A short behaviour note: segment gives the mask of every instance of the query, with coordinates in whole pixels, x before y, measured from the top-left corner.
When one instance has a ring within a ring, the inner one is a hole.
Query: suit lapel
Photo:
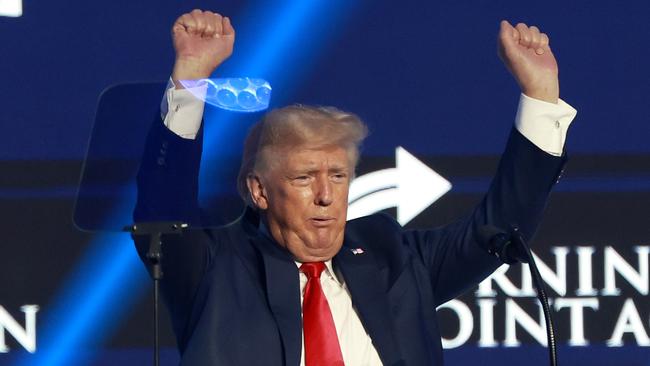
[[[340,270],[351,294],[352,302],[359,314],[361,320],[372,341],[384,365],[403,364],[391,319],[391,314],[384,282],[378,279],[382,277],[372,252],[363,247],[363,253],[353,254],[352,250],[362,246],[347,236],[344,245],[333,259],[334,266]],[[264,264],[264,281],[266,285],[266,292],[270,307],[279,329],[285,354],[285,364],[293,366],[300,363],[302,340],[302,326],[299,277],[298,269],[290,255],[268,237],[255,230],[258,235],[250,237],[261,254]]]
[[[395,337],[395,333],[392,325],[390,309],[384,283],[380,280],[381,275],[372,253],[365,248],[360,252],[356,250],[359,246],[347,239],[345,244],[334,258],[334,265],[341,270],[347,286],[351,294],[352,302],[359,314],[361,320],[372,341],[384,365],[400,364],[401,356]],[[352,253],[354,249],[357,254]]]
[[[261,234],[252,239],[263,257],[267,299],[279,329],[283,345],[286,365],[298,365],[300,361],[302,341],[302,327],[299,276],[297,267],[289,254],[265,236]]]

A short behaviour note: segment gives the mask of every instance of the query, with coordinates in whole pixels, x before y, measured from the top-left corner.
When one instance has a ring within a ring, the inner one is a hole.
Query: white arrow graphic
[[[385,169],[369,173],[356,178],[351,184],[349,196],[348,220],[371,214],[390,207],[397,207],[397,220],[403,226],[451,189],[452,184],[401,147],[396,147],[396,168]]]

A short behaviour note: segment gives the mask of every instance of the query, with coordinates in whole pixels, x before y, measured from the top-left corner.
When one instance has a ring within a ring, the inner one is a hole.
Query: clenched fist
[[[207,78],[224,61],[232,54],[235,37],[235,32],[228,17],[223,17],[219,14],[208,11],[197,10],[182,15],[177,19],[172,28],[172,35],[176,56],[172,77],[177,88],[183,88],[177,80],[185,80]]]
[[[507,68],[517,81],[523,93],[532,98],[538,99],[552,103],[557,103],[559,96],[558,65],[549,45],[549,37],[536,27],[520,23],[513,27],[505,19],[501,22],[498,40],[498,54]]]

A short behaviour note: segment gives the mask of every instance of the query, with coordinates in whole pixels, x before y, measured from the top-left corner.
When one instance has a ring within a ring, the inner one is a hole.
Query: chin
[[[320,245],[320,242],[315,244],[303,247],[300,253],[294,253],[294,255],[299,261],[304,262],[325,261],[330,259],[336,255],[340,249],[340,245],[336,245],[326,244]]]
[[[335,243],[337,242],[331,243],[334,241],[330,241],[325,245],[319,246],[316,253],[327,255],[331,256],[332,257],[337,254],[340,249],[342,245],[342,243]]]

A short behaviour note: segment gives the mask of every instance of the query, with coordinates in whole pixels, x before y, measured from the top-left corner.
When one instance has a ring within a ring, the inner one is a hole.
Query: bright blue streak
[[[284,2],[285,7],[280,6],[276,3],[269,7],[265,13],[265,18],[270,24],[257,25],[256,29],[270,29],[271,31],[265,35],[265,40],[261,42],[252,41],[247,43],[252,50],[248,49],[249,55],[244,56],[248,63],[241,67],[242,72],[252,75],[265,75],[269,78],[272,74],[276,80],[280,66],[285,76],[289,76],[290,72],[300,58],[295,56],[300,53],[313,53],[317,47],[321,46],[320,39],[326,35],[310,33],[312,49],[303,49],[290,52],[291,42],[301,32],[309,32],[308,24],[314,24],[319,23],[314,19],[317,15],[323,20],[327,20],[327,5],[330,11],[336,8],[336,0],[297,0]],[[253,37],[258,38],[257,33]],[[281,59],[286,62],[280,63]]]
[[[305,25],[311,23],[316,23],[313,17],[322,12],[325,5],[334,3],[336,1],[320,0],[292,0],[282,2],[273,2],[255,16],[247,17],[251,22],[238,27],[249,34],[238,35],[237,44],[244,44],[243,50],[236,49],[235,60],[241,60],[234,72],[237,76],[260,77],[269,81],[276,91],[285,84],[284,79],[291,78],[297,82],[301,68],[296,62],[301,59],[296,54],[314,52],[305,48],[298,51],[290,52],[292,36],[298,34]],[[219,156],[224,153],[224,149],[241,149],[241,142],[235,145],[228,138],[228,129],[249,127],[237,122],[240,117],[236,114],[219,113],[215,119],[215,110],[206,110],[205,116],[207,129],[212,128],[205,136],[204,161],[219,160]],[[210,187],[209,182],[222,179],[203,169],[207,173],[202,180],[202,187]],[[313,48],[318,44],[320,34],[313,34]],[[215,75],[221,74],[221,70],[216,70]],[[212,163],[208,165],[213,167],[217,164]]]
[[[98,344],[120,324],[119,320],[137,299],[134,294],[141,293],[149,281],[145,271],[137,256],[130,235],[124,233],[100,234],[67,282],[64,292],[60,295],[53,308],[44,308],[43,312],[46,317],[43,321],[44,326],[39,328],[37,351],[34,355],[18,360],[17,365],[46,365],[51,366],[81,364],[84,354],[89,354],[92,346]]]
[[[273,105],[279,105],[286,102],[280,98],[297,85],[324,46],[326,38],[341,30],[341,26],[352,13],[351,9],[359,3],[342,0],[294,0],[281,2],[272,2],[256,16],[247,17],[250,23],[240,26],[235,24],[236,28],[244,30],[239,33],[233,57],[238,67],[227,71],[236,75],[265,78],[274,87]],[[224,157],[238,156],[242,146],[242,139],[233,139],[232,136],[240,136],[249,126],[240,115],[207,109],[205,113],[206,127],[204,142],[203,162],[200,179],[201,199],[214,194],[215,182],[235,182],[235,177],[224,176],[223,170],[219,168],[222,164]],[[214,74],[223,75],[224,70],[219,70]],[[231,160],[225,164],[232,164]]]

